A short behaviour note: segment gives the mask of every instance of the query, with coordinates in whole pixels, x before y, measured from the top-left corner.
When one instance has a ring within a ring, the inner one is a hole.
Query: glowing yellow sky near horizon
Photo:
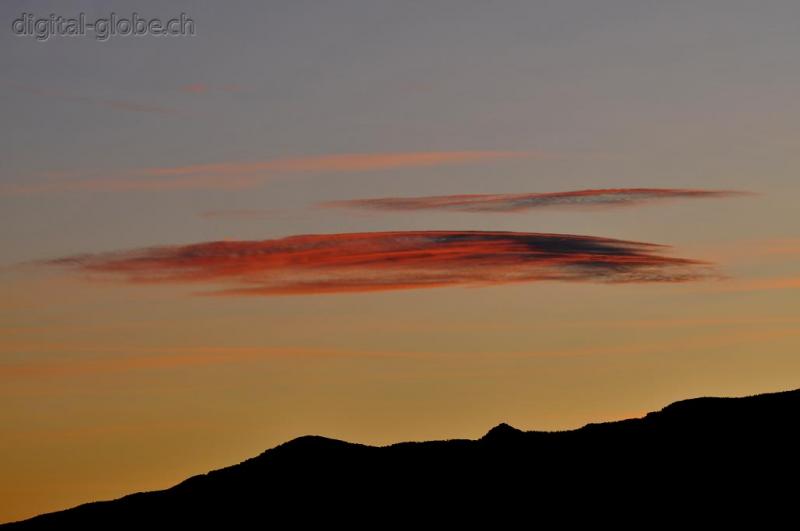
[[[0,490],[8,519],[135,491],[167,487],[190,475],[237,462],[295,436],[312,433],[372,444],[438,438],[477,437],[502,420],[524,429],[566,429],[590,422],[637,416],[681,398],[702,395],[740,395],[795,387],[800,361],[795,354],[800,343],[796,292],[718,290],[718,286],[543,284],[291,298],[208,298],[187,296],[188,288],[111,286],[51,275],[23,274],[9,290],[0,312],[21,322],[1,329],[0,424],[5,427],[0,449],[6,457]]]
[[[191,475],[239,462],[293,437],[312,433],[364,443],[479,436],[501,421],[523,429],[562,429],[643,414],[677,400],[700,395],[742,395],[800,387],[800,224],[798,220],[800,124],[797,90],[800,85],[800,4],[791,0],[679,2],[649,4],[631,0],[538,2],[491,3],[266,3],[237,10],[199,1],[186,6],[199,28],[194,39],[51,40],[44,44],[0,32],[0,66],[9,79],[0,84],[0,415],[0,522],[138,491],[168,487]],[[510,231],[582,235],[665,244],[664,255],[712,261],[725,278],[682,283],[610,284],[555,282],[275,297],[195,296],[213,285],[139,284],[86,278],[78,271],[44,267],[38,262],[87,253],[111,253],[154,246],[281,238],[294,235],[427,230],[448,231]],[[514,213],[352,211],[318,208],[319,203],[378,197],[547,193],[610,188],[653,188],[752,191],[752,196],[681,200],[605,210],[536,210]],[[136,8],[147,16],[173,15],[163,3],[141,1]],[[19,16],[8,3],[0,5],[3,21]],[[102,8],[86,2],[85,9],[99,16]],[[63,4],[42,2],[49,14]]]

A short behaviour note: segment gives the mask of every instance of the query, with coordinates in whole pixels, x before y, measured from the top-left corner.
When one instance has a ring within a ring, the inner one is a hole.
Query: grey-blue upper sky
[[[793,187],[795,167],[788,165],[797,146],[797,90],[800,86],[800,5],[791,1],[508,1],[494,2],[450,1],[223,2],[4,2],[0,8],[4,29],[0,32],[2,80],[0,183],[30,183],[43,172],[68,171],[68,177],[114,175],[129,169],[342,153],[490,150],[528,151],[543,154],[535,159],[279,179],[248,190],[195,190],[115,193],[78,191],[3,197],[4,246],[11,262],[67,250],[90,250],[155,241],[192,241],[210,237],[251,237],[316,231],[442,225],[437,215],[367,220],[330,212],[307,212],[256,226],[198,218],[197,212],[222,209],[295,208],[317,201],[375,196],[450,193],[546,192],[597,187],[644,186],[734,188],[771,192]],[[83,10],[89,19],[114,13],[166,19],[184,12],[197,23],[194,37],[52,38],[44,43],[11,34],[11,21],[24,12],[73,16]],[[546,229],[579,231],[583,218],[537,217]],[[491,220],[492,228],[507,228],[520,221]],[[181,89],[195,83],[208,88],[200,94]],[[459,228],[463,218],[450,218],[447,228]],[[611,220],[611,235],[626,236]]]

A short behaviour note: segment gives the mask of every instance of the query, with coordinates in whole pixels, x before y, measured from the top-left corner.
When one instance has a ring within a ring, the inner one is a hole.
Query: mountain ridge
[[[555,493],[563,489],[587,503],[619,491],[633,497],[643,494],[640,489],[660,492],[671,479],[693,479],[684,487],[690,490],[703,485],[722,490],[736,485],[745,488],[740,475],[746,472],[765,479],[793,472],[798,466],[795,449],[800,446],[800,389],[737,397],[699,397],[677,401],[641,417],[588,424],[575,429],[556,431],[523,431],[502,421],[477,439],[454,439],[400,442],[378,447],[315,435],[306,435],[291,439],[242,462],[193,476],[166,490],[135,493],[115,500],[95,502],[17,522],[0,525],[1,529],[62,529],[138,528],[157,520],[168,526],[200,525],[215,522],[237,529],[233,521],[252,521],[267,513],[285,516],[303,511],[303,504],[336,512],[356,500],[370,510],[388,511],[410,506],[435,510],[430,501],[439,500],[443,505],[472,499],[489,506],[525,493],[543,502],[558,503]],[[514,481],[523,481],[523,491],[509,487]]]

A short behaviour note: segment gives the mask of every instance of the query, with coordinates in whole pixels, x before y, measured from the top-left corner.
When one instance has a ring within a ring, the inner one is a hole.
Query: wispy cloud
[[[164,114],[180,114],[177,110],[165,107],[152,105],[148,105],[130,101],[114,99],[110,100],[100,99],[88,99],[87,102],[88,103],[104,106],[114,109],[127,111]]]
[[[236,161],[217,163],[139,168],[121,172],[115,176],[94,176],[82,179],[53,179],[23,184],[0,184],[0,192],[6,195],[71,190],[101,190],[114,191],[137,190],[204,189],[236,189],[256,186],[266,179],[278,175],[296,173],[317,173],[358,172],[464,164],[495,160],[533,156],[529,153],[508,151],[445,151],[441,152],[397,152],[334,154],[271,159],[262,161]]]
[[[184,166],[147,168],[142,171],[145,175],[156,176],[200,176],[251,175],[263,172],[318,172],[367,171],[468,163],[525,156],[525,153],[508,151],[445,151],[441,152],[394,152],[337,154],[274,159],[264,161],[246,162],[234,162],[188,165]]]
[[[731,241],[697,245],[688,247],[694,253],[698,253],[711,260],[718,261],[745,263],[757,262],[761,264],[768,262],[795,262],[800,255],[800,238],[773,238],[769,237],[757,239],[739,239]]]
[[[293,212],[285,209],[271,208],[273,209],[233,209],[211,210],[200,212],[199,217],[206,219],[239,219],[243,220],[262,219],[268,219],[283,218],[291,216]]]
[[[87,273],[113,276],[134,283],[204,283],[215,285],[217,295],[282,295],[380,291],[453,286],[481,286],[534,281],[585,281],[611,283],[632,282],[684,282],[713,276],[707,264],[693,260],[663,256],[663,245],[578,235],[476,231],[407,231],[290,236],[282,239],[254,241],[222,241],[176,246],[155,247],[117,253],[76,256],[47,261],[48,265],[66,266]]]
[[[620,189],[601,189],[546,193],[504,194],[478,194],[408,197],[391,197],[358,199],[326,202],[319,205],[323,207],[352,208],[399,211],[434,210],[478,212],[494,212],[498,213],[519,212],[543,208],[591,208],[631,206],[658,201],[693,198],[719,198],[748,195],[750,192],[716,190],[638,188],[624,188]]]
[[[205,94],[215,92],[238,93],[245,92],[247,91],[244,86],[237,84],[233,84],[211,85],[204,83],[191,83],[179,87],[179,91],[189,94]]]
[[[75,95],[61,90],[40,88],[16,84],[6,84],[18,92],[49,98],[72,102],[85,104],[125,111],[174,115],[181,113],[174,109],[157,105],[146,104],[134,101],[122,99],[109,99]]]
[[[0,381],[31,377],[56,376],[77,376],[89,374],[115,373],[142,370],[156,370],[254,362],[287,357],[294,358],[307,357],[325,358],[342,357],[397,357],[414,355],[400,352],[367,352],[329,349],[270,347],[173,347],[153,348],[121,347],[112,345],[96,346],[88,345],[34,344],[17,346],[7,350],[14,352],[42,353],[65,352],[69,353],[80,352],[90,356],[77,359],[44,359],[34,356],[15,362],[0,363]]]
[[[714,291],[729,292],[747,292],[768,291],[775,290],[784,291],[800,289],[800,276],[792,277],[780,277],[752,279],[739,279],[726,282],[714,287]]]
[[[194,83],[190,84],[184,85],[178,89],[182,92],[193,94],[201,94],[206,93],[209,89],[208,85],[201,83]]]

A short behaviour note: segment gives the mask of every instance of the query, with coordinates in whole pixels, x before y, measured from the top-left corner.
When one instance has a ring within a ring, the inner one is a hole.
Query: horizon
[[[227,526],[262,519],[266,507],[273,517],[296,515],[296,505],[341,506],[356,496],[387,512],[401,502],[407,510],[435,515],[436,506],[420,508],[419,502],[432,496],[431,485],[450,502],[475,497],[488,506],[506,503],[510,493],[496,490],[499,484],[518,492],[511,477],[537,474],[539,486],[525,489],[547,499],[556,493],[549,486],[576,482],[590,485],[599,478],[609,496],[618,497],[625,486],[636,485],[635,492],[657,492],[659,488],[674,489],[676,485],[663,482],[663,475],[675,474],[706,491],[712,484],[717,491],[732,487],[725,473],[734,458],[739,466],[771,477],[789,460],[798,430],[789,420],[800,404],[800,389],[739,397],[700,397],[675,402],[639,418],[593,424],[566,431],[522,431],[502,422],[479,438],[399,442],[383,446],[371,446],[314,435],[306,435],[287,441],[238,463],[189,477],[165,490],[135,493],[113,500],[100,500],[8,525],[16,529],[106,528],[110,521],[132,530],[156,519],[163,526],[219,522]],[[294,495],[295,488],[309,483],[328,486],[307,491],[301,499]],[[596,502],[597,492],[577,489],[581,505],[588,503],[587,494]],[[344,515],[350,522],[360,511],[346,511],[341,515],[322,516],[329,523]],[[763,494],[763,486],[736,485],[735,490]],[[337,485],[350,482],[350,488],[329,492],[330,481]],[[198,504],[213,502],[213,509],[198,509]],[[546,451],[546,460],[536,458]],[[689,486],[681,494],[694,492]],[[645,462],[650,471],[641,472]]]

